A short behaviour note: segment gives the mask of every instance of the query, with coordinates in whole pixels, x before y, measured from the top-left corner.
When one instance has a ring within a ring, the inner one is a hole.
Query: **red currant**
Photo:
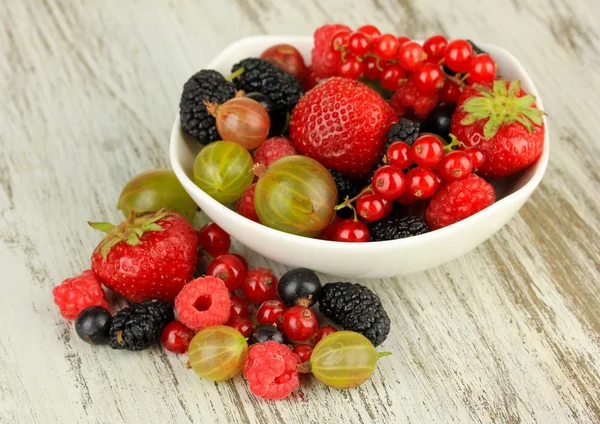
[[[410,71],[417,69],[422,63],[425,60],[426,56],[422,46],[412,40],[411,42],[408,42],[401,46],[398,52],[398,62],[405,70]]]
[[[423,44],[423,48],[428,57],[428,58],[438,61],[444,56],[444,52],[446,47],[448,43],[447,39],[442,35],[433,35],[426,40]]]
[[[444,59],[447,66],[452,70],[456,72],[465,72],[469,70],[470,63],[472,59],[473,52],[472,47],[468,41],[464,40],[454,40],[449,42],[444,52]]]
[[[310,361],[310,359],[314,346],[305,342],[294,347],[293,352],[297,354],[299,356],[302,363]]]
[[[248,318],[249,314],[248,305],[246,301],[242,298],[234,295],[230,295],[230,300],[231,304],[230,311],[230,317],[236,317],[234,316],[244,317]]]
[[[316,344],[320,341],[325,337],[329,335],[338,331],[337,329],[331,326],[327,325],[326,325],[324,326],[323,326],[318,330],[314,340],[315,344]]]
[[[363,61],[364,68],[363,72],[364,76],[370,79],[378,79],[382,71],[379,65],[379,58],[372,56],[366,56]]]
[[[446,180],[442,178],[439,171],[435,169],[432,169],[434,172],[438,186],[437,187],[436,192],[442,189],[443,187],[447,182]]]
[[[348,51],[352,54],[356,56],[363,56],[369,52],[370,44],[368,36],[361,32],[355,32],[350,35],[348,42]]]
[[[402,81],[406,76],[404,69],[400,65],[396,64],[390,64],[381,72],[380,79],[381,85],[386,89],[392,91],[398,90],[400,88]]]
[[[294,342],[301,342],[309,339],[314,336],[318,329],[318,321],[316,316],[312,310],[304,306],[293,306],[286,311],[283,316],[282,325],[284,332],[288,339]]]
[[[373,193],[366,193],[359,197],[356,202],[356,209],[360,217],[368,221],[376,221],[382,218],[385,214],[385,209],[383,199],[380,195]]]
[[[408,168],[413,162],[413,157],[411,147],[407,143],[400,141],[392,143],[388,147],[386,153],[387,163],[392,166],[402,170]]]
[[[418,92],[425,95],[431,95],[435,93],[443,86],[445,77],[443,72],[438,65],[431,63],[424,63],[415,70],[411,76],[411,78]]]
[[[228,252],[231,245],[231,240],[229,235],[215,223],[209,223],[198,231],[198,237],[201,248],[209,255],[215,258]]]
[[[245,280],[247,272],[243,263],[235,256],[231,254],[224,254],[214,259],[209,265],[207,271],[207,275],[219,278],[224,282],[229,291],[232,291],[239,288]]]
[[[483,152],[479,149],[474,147],[471,147],[464,150],[464,152],[468,154],[471,160],[474,169],[476,169],[482,166],[485,161],[485,156]]]
[[[466,178],[471,174],[473,167],[469,155],[462,151],[452,151],[445,156],[438,164],[437,169],[443,178],[448,181],[458,181]]]
[[[242,286],[243,293],[247,300],[253,303],[258,304],[274,298],[277,293],[277,286],[278,280],[270,270],[265,268],[256,268],[249,271]]]
[[[253,328],[252,322],[247,318],[237,316],[239,317],[232,317],[227,321],[225,325],[233,328],[240,332],[244,338],[248,338],[252,332]]]
[[[413,196],[413,195],[409,193],[408,188],[401,196],[394,200],[398,203],[404,205],[410,205],[416,202],[418,199]]]
[[[246,270],[246,273],[248,270],[248,263],[246,259],[241,255],[236,253],[232,253],[232,255],[236,257],[241,261],[244,266]]]
[[[392,212],[394,203],[393,204],[393,199],[390,200],[383,198],[382,197],[382,201],[384,206],[384,214],[382,218],[384,218],[386,217]]]
[[[287,308],[287,307],[281,300],[273,299],[262,303],[259,308],[256,315],[257,320],[259,324],[272,324],[277,325],[281,324],[281,320],[283,315]]]
[[[436,165],[442,158],[444,154],[444,147],[439,138],[433,135],[425,134],[427,135],[420,136],[414,143],[412,147],[413,158],[416,164],[423,168],[430,168]]]
[[[381,32],[375,26],[371,25],[364,25],[360,27],[355,31],[366,35],[371,41],[377,39],[381,34]]]
[[[437,177],[434,171],[430,169],[417,167],[417,168],[410,169],[406,175],[407,181],[407,190],[410,195],[411,196],[417,199],[423,199],[431,197],[436,191],[438,187]]]
[[[195,334],[195,332],[187,327],[179,321],[172,321],[165,326],[161,333],[161,342],[166,349],[172,352],[180,354],[184,354],[187,352],[189,345]]]
[[[398,50],[399,44],[397,39],[394,35],[390,34],[383,34],[374,41],[372,50],[380,59],[385,60],[392,60],[396,57]]]
[[[446,79],[443,86],[439,92],[441,102],[450,103],[457,103],[461,93],[460,86],[456,82]]]
[[[335,32],[332,36],[330,40],[330,45],[332,49],[337,50],[341,50],[345,46],[347,46],[349,38],[351,31],[346,29],[340,29]]]
[[[386,165],[376,170],[372,179],[372,187],[375,193],[388,200],[392,200],[401,195],[405,188],[406,183],[405,181],[405,177],[401,169],[388,165]]]
[[[357,79],[363,74],[364,64],[355,57],[350,57],[345,62],[341,62],[338,67],[337,76],[343,77],[355,80]]]
[[[370,236],[368,228],[362,221],[351,219],[340,220],[335,226],[332,235],[332,241],[345,242],[367,242],[370,240]]]
[[[399,44],[399,47],[403,46],[405,44],[411,41],[409,37],[403,36],[396,37]]]
[[[469,83],[492,82],[496,77],[496,65],[493,59],[489,55],[485,54],[479,54],[472,59],[470,65],[469,71],[469,76],[467,79]]]

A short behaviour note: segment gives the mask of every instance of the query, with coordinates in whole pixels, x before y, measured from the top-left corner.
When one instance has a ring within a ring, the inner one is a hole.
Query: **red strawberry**
[[[171,302],[187,282],[191,280],[198,258],[199,245],[197,232],[182,215],[170,211],[162,210],[158,212],[137,217],[132,216],[117,226],[107,223],[89,223],[92,227],[108,234],[98,245],[91,258],[93,271],[105,285],[133,302],[140,302],[147,299],[156,298]]]
[[[493,84],[478,84],[465,88],[459,99],[452,121],[451,132],[468,147],[477,146],[484,154],[487,160],[478,170],[478,174],[490,178],[500,178],[510,175],[527,167],[537,160],[542,154],[545,130],[543,119],[544,112],[536,107],[534,96],[522,90],[519,81],[496,80]]]
[[[358,177],[363,176],[370,171],[382,155],[387,132],[397,118],[392,108],[373,90],[360,82],[335,76],[312,89],[302,97],[293,111],[290,123],[290,137],[299,153],[310,157],[322,163],[325,167],[337,170],[349,177]]]

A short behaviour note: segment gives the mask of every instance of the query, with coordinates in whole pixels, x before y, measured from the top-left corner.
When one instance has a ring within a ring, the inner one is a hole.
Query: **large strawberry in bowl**
[[[393,110],[378,93],[360,82],[338,77],[333,77],[309,91],[299,100],[292,114],[290,124],[290,136],[296,148],[300,154],[313,158],[328,168],[336,170],[349,177],[362,177],[372,169],[382,154],[388,130],[397,119]]]
[[[475,84],[465,89],[460,97],[452,119],[451,132],[468,147],[476,147],[483,151],[486,158],[484,163],[478,170],[478,174],[488,178],[500,178],[508,176],[528,167],[539,158],[542,152],[545,132],[543,118],[544,112],[536,107],[534,96],[525,92],[521,87],[520,81],[495,80],[492,84]]]

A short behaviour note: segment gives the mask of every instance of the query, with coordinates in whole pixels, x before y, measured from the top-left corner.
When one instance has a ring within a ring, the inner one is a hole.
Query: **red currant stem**
[[[392,355],[392,352],[378,352],[378,358],[379,358]]]
[[[463,82],[463,81],[455,76],[451,76],[447,74],[445,75],[446,79],[447,79],[454,82],[460,86],[462,86]]]
[[[202,254],[209,258],[210,261],[214,260],[214,257],[207,252],[201,245],[199,248],[200,253],[201,251],[202,253]]]
[[[240,76],[245,72],[245,68],[243,67],[241,67],[225,78],[226,80],[231,81],[236,78]]]
[[[381,67],[380,63],[380,59],[381,58],[377,57],[376,64],[376,66],[379,71],[383,71],[383,67]]]
[[[461,79],[459,85],[462,85],[467,79],[470,75],[470,73],[466,73]]]
[[[445,62],[445,58],[442,57],[438,63],[438,66],[442,66]]]
[[[456,147],[460,147],[464,148],[468,147],[463,143],[457,139],[457,137],[450,133],[450,137],[452,141],[444,146],[444,152],[447,153],[451,152],[451,151],[455,150]]]
[[[360,197],[364,194],[368,193],[372,193],[374,192],[371,186],[371,184],[364,189],[357,195],[349,200],[348,196],[342,203],[334,207],[334,210],[339,210],[344,208],[345,207],[352,207],[352,203],[353,203]]]

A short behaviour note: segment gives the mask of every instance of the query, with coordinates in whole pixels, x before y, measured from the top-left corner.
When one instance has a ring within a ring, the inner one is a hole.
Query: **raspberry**
[[[335,32],[342,29],[351,30],[348,26],[341,24],[326,24],[316,29],[314,36],[314,42],[315,48],[320,50],[324,50],[329,47],[331,38]]]
[[[62,315],[69,320],[75,319],[81,311],[91,306],[99,306],[108,309],[109,307],[104,296],[104,292],[98,279],[92,270],[87,270],[75,277],[66,279],[59,285],[53,288],[52,292],[55,304],[59,307]]]
[[[426,218],[430,228],[434,230],[445,227],[468,217],[493,204],[495,200],[495,195],[493,187],[487,182],[475,174],[471,174],[468,178],[449,184],[433,196],[426,212]]]
[[[175,300],[175,307],[179,321],[192,330],[198,331],[211,326],[225,324],[229,319],[231,305],[228,290],[223,281],[215,277],[207,276],[198,278],[185,285]]]
[[[338,24],[328,24],[322,26],[315,31],[314,36],[315,44],[312,53],[312,66],[314,73],[321,78],[336,76],[338,64],[341,58],[341,54],[340,51],[333,49],[330,42],[331,38],[338,30],[346,29],[350,32],[350,28],[344,25]]]
[[[434,109],[439,103],[439,92],[429,96],[425,95],[419,95],[416,100],[413,106],[413,109],[417,117],[424,119],[428,116],[430,111]]]
[[[250,390],[259,397],[266,399],[282,399],[286,397],[299,387],[299,377],[296,369],[300,361],[300,357],[296,354],[286,345],[280,344],[275,341],[267,341],[267,342],[251,346],[243,368],[243,372],[250,385]]]
[[[256,184],[251,184],[246,190],[242,196],[238,201],[236,205],[236,211],[241,215],[253,221],[260,223],[260,221],[255,208],[254,201],[254,196]]]
[[[254,164],[261,164],[268,167],[275,161],[280,158],[285,156],[296,155],[297,153],[292,143],[284,137],[274,137],[269,139],[268,139],[259,147],[255,151],[253,156]]]
[[[412,80],[409,80],[396,91],[390,100],[390,105],[399,116],[401,116],[407,113],[407,108],[412,108],[417,117],[424,119],[435,106],[437,106],[440,100],[439,93],[436,93],[432,95],[423,95],[418,92]]]

